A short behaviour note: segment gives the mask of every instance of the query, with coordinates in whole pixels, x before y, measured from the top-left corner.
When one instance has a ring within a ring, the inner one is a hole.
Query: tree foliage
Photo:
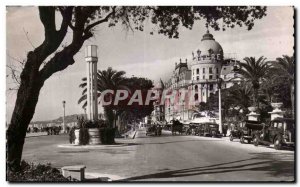
[[[284,56],[278,58],[274,61],[269,62],[271,67],[263,83],[263,89],[268,96],[270,102],[283,102],[285,108],[287,108],[291,109],[292,117],[294,114],[294,107],[295,97],[294,99],[295,92],[294,88],[295,84],[295,67],[294,56],[282,55]]]
[[[260,87],[261,82],[262,82],[264,77],[267,75],[270,68],[268,64],[267,64],[265,60],[267,59],[262,56],[256,60],[255,57],[248,57],[244,58],[244,61],[246,62],[241,62],[239,63],[240,67],[237,71],[246,81],[252,84],[253,94],[253,101],[254,105],[258,107],[259,106],[258,97],[258,91]]]
[[[138,90],[141,91],[143,102],[144,104],[148,92],[153,86],[152,81],[148,79],[141,77],[133,77],[127,78],[124,71],[118,71],[114,70],[110,67],[106,70],[98,71],[97,81],[98,97],[100,97],[102,92],[106,90],[111,90],[115,92],[112,94],[106,94],[110,97],[104,97],[106,102],[112,102],[108,106],[104,106],[105,114],[106,117],[111,124],[114,120],[116,116],[114,116],[113,111],[114,109],[116,112],[116,114],[122,117],[133,119],[132,116],[136,119],[140,119],[152,113],[153,107],[153,103],[151,102],[147,105],[140,105],[134,102],[132,105],[128,105],[133,93]],[[87,104],[86,100],[87,98],[86,92],[87,88],[86,77],[82,79],[83,82],[78,86],[83,88],[82,95],[78,101],[78,105],[79,103],[84,102],[82,107],[85,108]],[[118,105],[114,105],[114,101],[116,94],[117,90],[126,90],[130,93],[127,98],[118,102]],[[99,105],[101,101],[100,99]],[[120,114],[124,113],[124,115]]]

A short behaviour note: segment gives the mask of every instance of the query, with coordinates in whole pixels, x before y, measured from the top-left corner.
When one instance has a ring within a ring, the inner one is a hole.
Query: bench
[[[65,166],[61,168],[62,170],[62,175],[67,178],[71,178],[73,180],[83,181],[84,179],[85,174],[85,170],[86,166],[84,165],[76,165],[72,166]]]

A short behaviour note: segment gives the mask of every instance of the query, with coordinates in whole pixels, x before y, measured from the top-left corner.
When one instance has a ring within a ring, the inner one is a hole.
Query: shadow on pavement
[[[95,178],[91,178],[85,179],[82,181],[80,181],[84,183],[85,182],[89,183],[96,182],[106,182],[111,181],[111,179],[107,177],[99,177]]]
[[[204,139],[206,140],[202,139],[204,140],[189,140],[175,141],[158,142],[141,143],[137,143],[137,144],[142,145],[148,144],[146,145],[153,144],[158,144],[156,145],[163,144],[161,145],[166,144],[178,143],[191,142],[196,142],[211,141],[222,141],[220,140],[214,140],[216,139],[211,140],[207,139],[208,140]]]
[[[286,160],[282,160],[277,158],[279,156],[283,158],[291,156],[291,154],[283,153],[252,153],[249,155],[253,155],[253,158],[235,161],[206,166],[189,168],[185,169],[175,170],[162,172],[151,174],[133,177],[122,179],[122,181],[130,181],[148,179],[154,179],[152,180],[159,179],[165,178],[163,179],[173,178],[193,176],[200,175],[214,174],[231,172],[246,171],[260,171],[267,172],[270,176],[275,177],[292,177],[295,181],[294,172],[295,168],[294,167],[294,159],[292,158]]]

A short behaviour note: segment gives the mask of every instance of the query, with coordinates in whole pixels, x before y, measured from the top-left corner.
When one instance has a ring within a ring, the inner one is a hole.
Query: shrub
[[[21,163],[21,167],[19,171],[15,172],[7,170],[7,180],[11,182],[61,182],[65,182],[70,181],[66,178],[64,177],[63,176],[58,169],[51,167],[51,164],[45,164],[47,165],[39,164],[36,165],[32,163],[30,164],[28,163],[23,160]]]
[[[115,135],[115,129],[113,128],[100,128],[99,131],[100,131],[100,135],[101,143],[104,144],[111,144],[115,143],[114,139]]]
[[[85,145],[89,144],[89,140],[90,136],[89,138],[89,133],[87,128],[81,128],[79,132],[79,141],[81,145]]]
[[[97,122],[87,121],[85,124],[85,128],[99,128],[99,126]]]
[[[89,120],[85,120],[84,117],[77,117],[77,123],[76,127],[71,129],[69,135],[69,141],[71,144],[74,143],[76,137],[75,136],[75,129],[79,129],[79,139],[80,145],[85,145],[89,144],[89,140],[90,138],[89,134],[88,129],[93,128],[97,128],[99,129],[101,142],[103,144],[112,144],[116,142],[114,142],[115,134],[115,129],[113,128],[108,128],[108,122],[100,119],[98,122],[94,122]]]

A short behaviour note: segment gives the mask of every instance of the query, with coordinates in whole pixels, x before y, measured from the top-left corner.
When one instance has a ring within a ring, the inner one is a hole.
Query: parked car
[[[256,133],[261,130],[262,130],[263,126],[260,121],[253,121],[247,120],[243,122],[242,123],[241,128],[241,132],[240,141],[241,143],[245,143],[246,140],[248,142],[246,143],[251,143],[254,138]]]
[[[171,132],[172,130],[172,135],[176,135],[176,131],[177,132],[181,135],[184,131],[183,130],[183,124],[178,120],[173,120],[172,123]]]
[[[146,130],[146,136],[151,135],[157,136],[161,136],[162,132],[162,127],[159,125],[151,125],[147,127]]]
[[[240,139],[242,134],[242,127],[240,127],[244,124],[240,123],[239,124],[235,124],[231,126],[230,135],[229,134],[230,140],[231,141],[233,141],[235,139]]]
[[[158,137],[159,136],[161,136],[162,132],[162,126],[160,125],[158,125],[156,129]]]
[[[203,123],[198,126],[198,135],[201,136],[220,137],[222,137],[222,135],[219,130],[219,125],[215,123],[207,122],[205,123]]]
[[[190,123],[186,131],[186,135],[195,135],[197,127],[197,124],[191,123]]]
[[[264,125],[263,129],[261,131],[257,132],[253,141],[254,145],[257,146],[260,144],[269,145],[274,144],[274,148],[278,150],[282,149],[283,146],[289,146],[294,147],[295,145],[295,123],[294,119],[288,118],[277,118],[273,120],[268,124]]]

